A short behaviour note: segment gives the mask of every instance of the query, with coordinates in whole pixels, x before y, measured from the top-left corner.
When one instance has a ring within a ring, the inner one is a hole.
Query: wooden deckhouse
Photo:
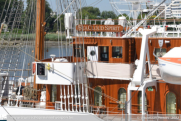
[[[139,59],[141,46],[141,42],[142,38],[133,37],[129,38],[122,38],[120,37],[123,27],[117,25],[113,25],[107,26],[111,29],[105,30],[106,26],[102,25],[85,25],[83,26],[81,25],[76,28],[78,32],[89,32],[90,36],[86,36],[82,37],[76,35],[73,39],[73,53],[72,57],[66,57],[69,61],[73,63],[78,61],[79,63],[85,59],[87,63],[88,73],[87,71],[89,85],[90,87],[99,91],[122,102],[127,101],[127,89],[136,67],[134,63],[136,59]],[[152,71],[154,78],[158,78],[157,85],[157,90],[153,87],[148,88],[145,93],[146,97],[145,101],[146,105],[145,106],[147,113],[152,114],[164,114],[168,113],[175,114],[181,114],[181,107],[180,103],[181,97],[180,95],[181,91],[181,86],[179,85],[169,84],[160,79],[159,75],[157,73],[158,63],[156,59],[153,55],[153,53],[158,54],[160,49],[158,42],[161,39],[165,41],[169,41],[169,43],[163,45],[162,50],[163,54],[167,52],[174,47],[181,47],[181,42],[180,38],[149,38],[149,44],[150,57],[153,67]],[[99,108],[103,110],[110,110],[114,109],[114,112],[120,112],[125,110],[124,104],[119,104],[118,102],[114,102],[110,99],[102,95],[97,93],[92,90],[89,90],[89,104],[94,108]],[[43,30],[44,22],[44,14],[37,14],[37,32],[36,43],[35,58],[39,59],[43,59],[43,37],[45,34]],[[60,86],[50,85],[46,85],[46,103],[47,109],[54,109],[55,101],[60,101]],[[133,92],[132,105],[132,113],[138,114],[141,113],[141,94],[138,92]],[[38,0],[37,5],[38,9],[37,13],[42,13],[44,10],[44,0]],[[102,36],[100,32],[109,33],[113,32],[117,35],[108,37]],[[42,87],[35,84],[34,83],[34,87],[39,89]],[[47,60],[41,60],[44,62],[48,62],[52,59],[45,59]],[[92,47],[94,51],[90,51]],[[94,32],[94,36],[91,36]],[[91,56],[96,56],[92,58]]]
[[[80,62],[84,60],[83,51],[84,51],[87,64],[87,67],[89,71],[87,75],[88,75],[89,86],[94,89],[101,91],[103,93],[123,102],[127,100],[127,89],[130,82],[130,78],[132,78],[134,70],[136,68],[134,64],[136,59],[139,59],[140,54],[141,44],[142,38],[132,38],[110,37],[95,37],[83,37],[85,38],[77,37],[73,38],[73,55],[69,59],[68,57],[69,61],[75,62],[79,61]],[[153,87],[148,88],[145,93],[146,97],[145,102],[146,100],[146,107],[145,105],[146,111],[150,114],[160,114],[173,113],[180,114],[181,108],[179,104],[181,99],[179,95],[180,91],[180,85],[169,84],[159,79],[161,79],[157,73],[158,63],[156,59],[153,55],[153,53],[158,54],[160,48],[157,40],[163,39],[165,41],[169,41],[169,43],[163,45],[162,50],[164,54],[174,47],[178,47],[181,46],[181,42],[179,38],[149,38],[149,44],[150,57],[153,68],[152,71],[154,78],[158,78],[157,85],[157,90]],[[103,110],[110,110],[114,109],[114,112],[124,111],[124,104],[119,104],[104,96],[100,95],[93,91],[89,89],[89,103],[94,109],[98,107]],[[131,94],[134,95],[132,99],[132,113],[141,113],[141,93],[136,91]],[[47,84],[47,106],[54,106],[54,102],[51,101],[52,95],[52,86]],[[91,47],[95,48],[96,46],[98,51],[96,59],[91,61],[89,56],[90,56],[88,50]],[[57,93],[56,100],[60,100],[59,96],[60,94],[60,86],[57,86]],[[94,70],[95,75],[91,74],[90,70]],[[84,43],[84,50],[82,48]],[[77,50],[77,55],[75,54]],[[148,74],[148,68],[147,71]]]
[[[160,114],[173,113],[180,114],[181,108],[179,105],[179,101],[181,98],[179,95],[180,91],[181,92],[180,88],[181,86],[179,85],[169,84],[159,79],[159,75],[156,74],[156,70],[158,67],[158,62],[154,56],[153,57],[153,53],[157,54],[159,52],[160,48],[158,42],[159,38],[149,38],[150,44],[149,42],[150,57],[152,64],[153,67],[152,72],[154,74],[155,78],[158,78],[157,85],[157,90],[153,87],[150,89],[148,88],[145,93],[146,95],[146,109],[149,114],[155,114],[159,113]],[[135,60],[139,59],[141,46],[141,42],[142,38],[113,38],[89,37],[85,37],[84,39],[85,43],[90,43],[92,44],[85,45],[85,49],[86,57],[87,59],[87,47],[90,46],[98,46],[99,49],[106,47],[108,51],[107,50],[108,57],[107,61],[101,61],[101,50],[98,57],[98,61],[97,65],[100,63],[104,63],[107,64],[111,63],[113,66],[121,63],[122,64],[134,64]],[[92,88],[96,89],[100,88],[100,90],[104,93],[121,101],[127,101],[127,96],[126,98],[128,85],[130,82],[130,80],[121,79],[116,79],[113,77],[108,78],[105,76],[106,77],[98,78],[92,78],[94,77],[89,78],[89,81]],[[96,103],[95,97],[95,93],[93,90],[91,93],[92,97],[89,98],[92,99],[92,104],[98,106],[96,105],[103,105],[107,107],[114,108],[115,108],[115,106],[119,107],[115,109],[115,112],[119,112],[122,108],[123,107],[109,99],[104,97],[100,98],[102,99],[99,104]],[[132,95],[134,94],[133,98],[132,99],[132,113],[141,113],[141,94],[138,92],[133,92]],[[166,44],[164,44],[162,49],[165,53],[167,52],[174,47],[180,47],[181,45],[181,40],[178,39],[180,38],[160,38],[166,41],[170,41],[170,43]],[[132,66],[132,68],[126,67],[130,69],[128,70],[123,66],[122,67],[117,66],[114,70],[119,71],[120,75],[125,71],[128,71],[125,73],[129,73],[130,71],[134,71],[135,67],[136,66]],[[113,48],[116,47],[121,47],[122,49],[122,57],[120,58],[114,58],[113,55],[114,51]],[[112,75],[111,70],[108,70],[100,69],[100,71],[109,71]],[[172,109],[168,106],[173,105],[176,107],[171,107],[175,109]],[[98,66],[95,66],[96,69],[99,70]],[[172,103],[171,105],[170,101],[172,99]],[[82,58],[78,58],[79,61]]]

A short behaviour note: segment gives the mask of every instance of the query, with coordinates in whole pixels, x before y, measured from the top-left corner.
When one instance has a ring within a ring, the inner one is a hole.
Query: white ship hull
[[[45,109],[31,108],[26,108],[20,107],[22,108],[16,107],[0,107],[0,121],[3,117],[3,119],[7,117],[8,113],[13,117],[14,116],[18,116],[16,115],[21,116],[25,115],[42,116],[68,116],[72,118],[75,118],[77,120],[78,117],[79,119],[79,121],[85,121],[85,117],[88,117],[90,120],[95,121],[100,120],[98,121],[102,120],[98,118],[98,117],[91,113],[87,113],[73,112],[66,111],[54,110]]]
[[[181,64],[172,62],[170,61],[166,61],[161,58],[158,59],[158,60],[160,72],[162,78],[165,82],[173,84],[181,84]]]

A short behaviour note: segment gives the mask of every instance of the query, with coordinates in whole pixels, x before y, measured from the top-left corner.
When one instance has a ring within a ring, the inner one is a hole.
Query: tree
[[[7,11],[3,8],[5,7],[5,9],[7,5],[5,6],[5,4],[6,0],[0,0],[0,13],[1,11],[0,16],[1,17],[2,14],[3,15],[2,18],[1,18],[0,19],[1,19],[0,22],[1,23],[2,22],[4,17],[5,17],[5,11]],[[9,0],[6,2],[9,3]],[[4,9],[4,10],[3,11],[3,9]]]
[[[126,13],[121,14],[123,15],[118,15],[117,19],[118,18],[123,16],[126,17],[127,20],[132,20],[133,18],[128,16]]]
[[[6,19],[7,22],[8,20],[10,15],[10,11],[11,13],[15,13],[15,11],[19,8],[15,7],[19,4],[22,4],[22,1],[20,0],[18,3],[18,0],[10,1],[12,0],[0,0],[0,13],[1,11],[0,16],[0,20],[1,18],[0,23],[4,21],[5,17],[6,16],[7,16]],[[14,15],[15,17],[15,14],[11,16],[12,19]],[[8,14],[7,12],[8,9]]]
[[[52,8],[51,10],[50,5],[47,1],[47,0],[45,2],[45,18],[48,18],[49,17],[51,12],[52,12]],[[28,5],[31,5],[30,1],[31,2],[33,1],[31,0],[27,0],[26,2],[27,4],[27,8],[26,9],[27,11],[29,7],[32,7]],[[36,4],[36,0],[34,0],[34,4]]]
[[[144,19],[146,17],[144,16],[148,14],[141,12],[139,13],[141,14],[139,14],[137,19]]]
[[[61,31],[65,31],[64,19],[64,15],[64,14],[60,16],[62,17],[60,17],[58,22],[58,26],[57,25],[57,22],[54,23],[54,21],[57,17],[57,15],[54,16],[49,19],[46,26],[47,28],[48,26],[47,30],[48,28],[48,31],[53,32],[57,32],[55,31],[60,30],[60,22],[61,22]],[[58,28],[56,27],[59,27],[59,30]]]
[[[115,19],[117,18],[117,15],[112,11],[104,11],[101,13],[101,17],[104,19],[110,18]]]
[[[88,16],[89,19],[97,19],[101,14],[100,10],[98,9],[100,8],[88,7],[83,7],[82,10],[82,19],[84,19]],[[77,18],[80,19],[81,17],[81,13],[79,9],[77,13]]]
[[[46,0],[45,3],[45,18],[48,18],[53,11],[50,6],[50,5]]]

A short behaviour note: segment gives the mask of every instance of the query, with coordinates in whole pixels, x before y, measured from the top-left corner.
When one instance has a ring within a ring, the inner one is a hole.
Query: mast
[[[35,48],[35,58],[39,60],[45,59],[44,58],[44,37],[46,34],[46,32],[44,32],[44,26],[46,25],[45,18],[45,0],[37,0],[37,6],[36,11],[37,11],[36,15],[37,13],[36,18],[36,33]],[[41,85],[37,85],[35,81],[36,81],[36,77],[34,75],[34,88],[36,89],[40,89],[41,87]],[[37,61],[36,59],[35,61]]]

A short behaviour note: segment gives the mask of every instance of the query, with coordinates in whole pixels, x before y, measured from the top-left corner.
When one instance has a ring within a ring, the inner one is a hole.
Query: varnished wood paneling
[[[171,49],[175,47],[180,47],[181,45],[181,39],[177,38],[162,38],[164,41],[163,47],[161,48],[166,49],[167,52]],[[154,49],[159,48],[160,48],[158,42],[159,39],[160,41],[160,38],[149,38],[148,44],[149,48],[150,56],[150,61],[153,63],[155,63],[155,57],[153,55]],[[135,47],[136,55],[136,59],[139,59],[140,58],[141,44],[142,38],[135,38]],[[170,41],[170,43],[166,44],[165,45],[165,41]]]
[[[108,46],[109,48],[109,63],[133,63],[135,60],[140,58],[141,43],[142,39],[143,38],[98,38],[94,37],[90,38],[88,37],[83,39],[86,42],[90,41],[95,43],[97,44],[90,45],[86,44],[85,47],[85,54],[87,58],[87,51],[86,53],[87,46]],[[181,107],[180,103],[181,97],[180,95],[181,91],[181,87],[180,85],[176,85],[165,83],[161,80],[157,82],[157,91],[154,86],[153,88],[154,90],[150,92],[146,88],[147,104],[147,110],[149,114],[156,114],[157,112],[164,114],[166,113],[166,95],[168,92],[172,92],[176,95],[177,107],[177,113],[181,115]],[[93,88],[100,86],[105,94],[116,99],[118,99],[118,90],[123,87],[127,92],[128,85],[130,81],[119,80],[103,79],[89,79],[90,85]],[[155,61],[155,57],[153,56],[153,52],[155,48],[160,48],[158,42],[159,38],[149,38],[148,44],[150,53],[150,58],[152,63],[156,62]],[[175,47],[180,47],[181,45],[181,40],[178,38],[167,38],[162,40],[166,40],[171,42],[168,44],[164,44],[162,48],[166,48],[167,52],[172,48]],[[119,46],[123,47],[123,58],[112,58],[112,47],[114,46]],[[138,93],[140,92],[134,91],[132,93],[133,98],[132,99],[132,113],[138,113]],[[103,99],[103,103],[106,107],[110,107],[110,111],[112,107],[118,107],[118,104],[109,98],[105,97]],[[89,96],[90,105],[94,105],[94,91],[90,90],[89,91]],[[60,92],[59,86],[57,89],[57,100],[60,100],[60,95],[59,90]],[[47,85],[47,97],[51,98],[50,97],[50,92],[48,92],[51,88]],[[80,61],[80,58],[74,58],[74,61]],[[118,112],[119,112],[118,108],[117,108],[113,111]],[[53,103],[47,103],[47,105],[53,105]],[[47,99],[48,102],[51,99]]]
[[[147,110],[149,114],[157,114],[157,112],[160,114],[165,114],[166,112],[166,94],[169,92],[171,92],[175,94],[176,95],[177,111],[178,114],[181,114],[181,107],[180,103],[181,97],[180,98],[181,89],[181,85],[176,85],[165,83],[161,82],[163,83],[157,83],[157,92],[154,86],[153,89],[153,91],[148,91],[148,89],[146,89],[147,105]],[[118,99],[118,92],[120,88],[124,88],[127,92],[128,85],[130,81],[126,81],[105,79],[89,79],[92,86],[92,88],[94,88],[98,86],[101,87],[103,87],[104,91],[105,94],[116,99]],[[140,106],[138,103],[138,91],[133,91],[132,94],[132,113],[139,113],[138,106]],[[118,106],[118,104],[109,98],[105,97],[105,101],[102,103],[107,107],[114,107]],[[92,104],[94,104],[94,95],[91,95],[90,99],[92,99]],[[117,107],[114,111],[117,112],[119,111]],[[91,93],[94,94],[93,90]]]
[[[51,95],[51,85],[46,85],[46,109],[51,109],[48,107],[52,105],[50,101]]]
[[[134,47],[134,38],[129,39],[125,38],[107,38],[101,37],[103,38],[99,37],[85,37],[84,39],[84,43],[88,43],[86,44],[85,45],[85,49],[84,51],[87,59],[87,46],[99,46],[97,47],[105,46],[109,47],[109,63],[131,63],[133,61],[132,56],[134,49],[133,51]],[[115,46],[122,47],[123,51],[122,49],[123,53],[122,52],[123,57],[121,58],[113,58],[112,55],[112,47],[114,47]],[[82,39],[79,40],[81,41],[78,41],[79,38],[73,40],[78,42],[80,43],[78,44],[82,44]],[[81,61],[80,58],[75,58],[74,56],[74,62],[78,61],[79,62]],[[93,44],[90,43],[95,43]],[[75,49],[75,44],[74,47]],[[88,44],[89,43],[91,44]]]

